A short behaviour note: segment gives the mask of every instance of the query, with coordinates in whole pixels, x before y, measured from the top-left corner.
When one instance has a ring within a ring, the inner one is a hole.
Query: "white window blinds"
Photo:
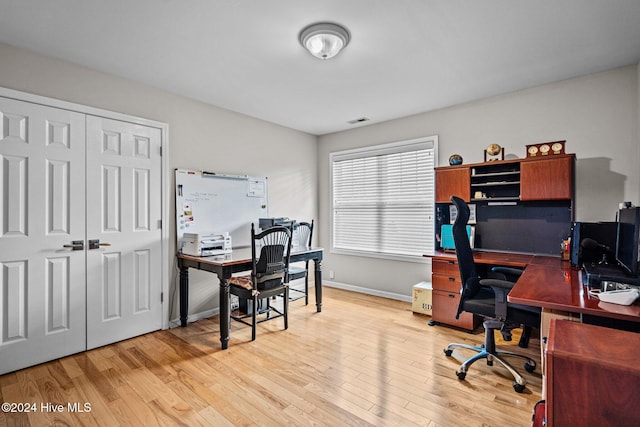
[[[437,136],[353,150],[332,153],[330,158],[332,183],[332,251],[377,256],[392,256],[416,258],[434,251],[434,192],[435,184],[434,171],[437,149]]]

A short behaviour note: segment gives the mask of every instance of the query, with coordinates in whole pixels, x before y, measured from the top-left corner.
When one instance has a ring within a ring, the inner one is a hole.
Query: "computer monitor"
[[[618,220],[616,248],[616,259],[620,266],[629,274],[635,277],[639,276],[639,260],[640,216],[640,207],[632,207],[618,210]]]

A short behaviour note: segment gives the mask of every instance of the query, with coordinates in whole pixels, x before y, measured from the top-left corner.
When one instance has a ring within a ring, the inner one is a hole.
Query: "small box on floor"
[[[421,282],[413,286],[413,296],[412,311],[415,313],[425,314],[428,315],[432,315],[432,286],[430,282]]]

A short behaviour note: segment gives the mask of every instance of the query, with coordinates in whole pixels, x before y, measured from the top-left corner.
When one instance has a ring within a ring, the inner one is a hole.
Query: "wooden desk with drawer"
[[[462,313],[459,319],[455,318],[460,298],[461,280],[457,260],[455,253],[438,251],[435,255],[431,256],[432,262],[432,319],[431,324],[445,324],[468,330],[474,330],[479,324],[482,319],[469,313]],[[484,252],[476,251],[473,258],[477,264],[492,265],[500,265],[518,267],[525,267],[532,262],[534,255],[514,254],[495,252]]]

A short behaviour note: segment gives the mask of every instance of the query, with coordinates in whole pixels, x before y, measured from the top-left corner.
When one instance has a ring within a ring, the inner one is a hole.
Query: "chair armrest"
[[[493,289],[495,296],[495,314],[497,318],[501,320],[506,319],[507,315],[507,296],[514,285],[514,282],[510,282],[505,280],[493,279],[480,279],[480,285],[486,287],[490,287]]]
[[[508,293],[511,288],[516,284],[510,281],[498,279],[493,279],[487,278],[489,279],[481,279],[480,282],[481,286],[489,287],[493,288],[504,289]]]
[[[493,278],[515,282],[523,273],[523,269],[514,267],[500,266],[495,266],[491,268],[491,272],[495,275]]]

